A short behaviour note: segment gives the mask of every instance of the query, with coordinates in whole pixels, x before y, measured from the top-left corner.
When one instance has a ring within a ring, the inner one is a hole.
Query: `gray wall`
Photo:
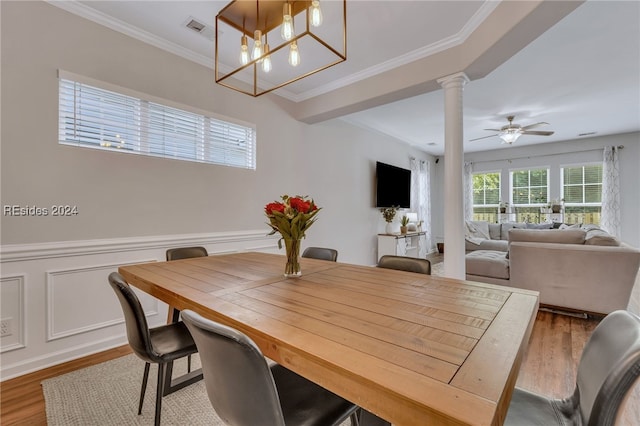
[[[294,120],[267,96],[255,99],[215,85],[212,70],[148,45],[42,2],[2,2],[2,205],[49,207],[54,204],[76,205],[80,214],[71,218],[1,216],[2,245],[144,236],[266,229],[262,206],[285,193],[311,195],[323,209],[306,242],[333,246],[341,250],[340,260],[369,264],[375,261],[375,234],[383,228],[382,218],[373,207],[374,162],[378,160],[409,168],[409,156],[430,159],[428,155],[396,140],[336,120],[314,125],[307,125]],[[255,124],[257,128],[257,170],[253,171],[65,146],[57,144],[57,69],[64,70]]]

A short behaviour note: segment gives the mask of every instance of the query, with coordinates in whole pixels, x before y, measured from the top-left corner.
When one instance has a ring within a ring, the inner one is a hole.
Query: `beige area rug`
[[[138,401],[144,366],[144,362],[132,354],[120,358],[43,381],[42,385],[45,399],[48,426],[154,425],[157,365],[151,367],[142,414],[137,416]],[[161,421],[161,425],[218,426],[224,425],[213,409],[207,396],[204,382],[200,381],[163,398]],[[186,358],[175,363],[173,375],[186,373]],[[193,364],[197,369],[200,365],[198,357],[194,355]],[[349,426],[351,421],[347,420],[340,426]]]
[[[431,269],[431,275],[438,276],[443,276],[444,268],[444,263],[442,262],[441,262],[434,264],[432,262]]]

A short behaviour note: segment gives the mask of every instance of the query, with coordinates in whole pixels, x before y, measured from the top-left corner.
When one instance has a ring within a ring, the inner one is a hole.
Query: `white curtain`
[[[602,200],[601,227],[612,235],[620,238],[620,195],[618,149],[614,146],[609,146],[604,148],[603,176],[602,195]]]
[[[464,167],[464,186],[463,190],[464,196],[464,219],[470,221],[473,219],[473,179],[472,175],[473,169],[472,163],[468,162],[465,162]]]
[[[429,253],[434,248],[432,240],[431,223],[430,176],[430,166],[427,161],[411,158],[412,183],[411,188],[411,209],[417,213],[418,219],[423,221],[423,225],[422,229],[426,235],[426,246]]]

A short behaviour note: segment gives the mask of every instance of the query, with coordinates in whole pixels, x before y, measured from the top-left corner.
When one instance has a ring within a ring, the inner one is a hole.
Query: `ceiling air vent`
[[[191,29],[199,33],[203,31],[205,27],[205,25],[199,22],[194,19],[190,19],[186,25],[186,27]]]
[[[215,36],[215,31],[210,27],[204,24],[195,18],[194,17],[190,17],[184,22],[184,26],[200,34],[209,40],[213,41]]]

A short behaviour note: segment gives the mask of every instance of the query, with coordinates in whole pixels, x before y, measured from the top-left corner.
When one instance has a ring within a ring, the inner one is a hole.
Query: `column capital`
[[[441,78],[436,81],[444,88],[453,84],[459,84],[463,86],[470,81],[470,80],[464,72],[457,72],[459,73],[452,74]]]

